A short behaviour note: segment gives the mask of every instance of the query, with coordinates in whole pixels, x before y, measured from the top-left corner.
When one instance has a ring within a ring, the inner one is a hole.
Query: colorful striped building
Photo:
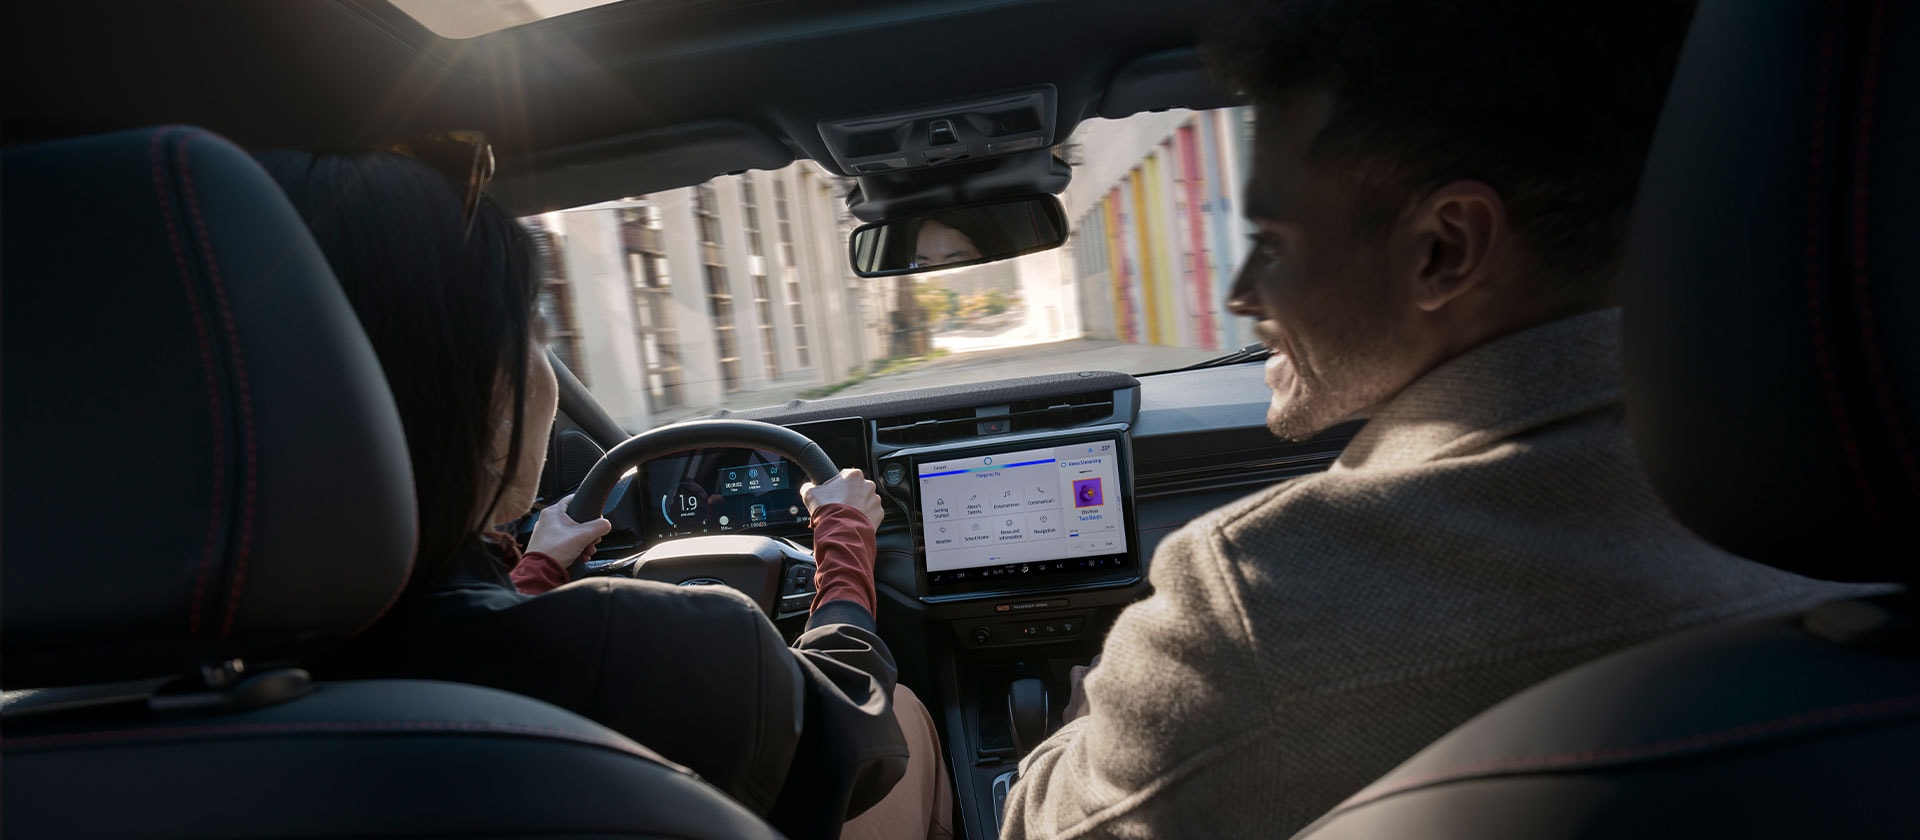
[[[1226,312],[1225,299],[1247,247],[1248,225],[1237,215],[1237,198],[1250,160],[1251,109],[1235,108],[1204,112],[1174,111],[1132,117],[1121,121],[1092,120],[1079,127],[1073,139],[1079,159],[1073,183],[1062,197],[1074,230],[1070,253],[1085,336],[1133,343],[1227,351],[1253,341],[1247,324]]]

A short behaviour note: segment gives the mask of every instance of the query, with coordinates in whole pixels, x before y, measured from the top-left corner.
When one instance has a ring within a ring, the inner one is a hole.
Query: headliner
[[[40,0],[6,4],[3,56],[8,85],[1,131],[7,144],[167,122],[199,124],[251,146],[359,146],[434,129],[479,127],[493,138],[500,159],[502,203],[524,212],[697,183],[717,174],[810,158],[839,175],[815,127],[819,120],[854,117],[1049,83],[1060,92],[1056,142],[1083,119],[1171,107],[1214,107],[1229,102],[1207,86],[1190,51],[1222,0],[1102,0],[761,0],[630,0],[469,39],[441,38],[383,0],[279,0],[237,3],[218,0]]]

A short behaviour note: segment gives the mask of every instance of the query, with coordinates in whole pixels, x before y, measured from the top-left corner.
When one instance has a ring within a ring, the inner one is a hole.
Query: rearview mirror
[[[856,229],[850,237],[850,259],[856,275],[863,277],[886,277],[948,269],[997,261],[1058,247],[1066,241],[1067,227],[1064,211],[1056,196],[1038,195],[967,206],[867,224]]]

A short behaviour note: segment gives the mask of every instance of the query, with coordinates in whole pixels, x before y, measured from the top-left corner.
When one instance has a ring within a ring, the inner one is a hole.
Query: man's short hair
[[[1337,167],[1361,188],[1362,226],[1376,231],[1434,188],[1459,178],[1484,181],[1501,195],[1511,221],[1544,276],[1573,283],[1610,285],[1622,251],[1638,177],[1694,4],[1692,0],[1588,2],[1573,0],[1247,0],[1209,45],[1208,56],[1217,74],[1261,104],[1316,86],[1335,94],[1336,108],[1308,155],[1315,165]]]

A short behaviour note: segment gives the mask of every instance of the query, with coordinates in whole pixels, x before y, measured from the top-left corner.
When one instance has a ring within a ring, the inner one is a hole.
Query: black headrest
[[[1625,277],[1624,325],[1628,415],[1642,460],[1670,508],[1695,532],[1736,554],[1811,576],[1840,580],[1912,580],[1920,574],[1920,247],[1920,57],[1920,6],[1904,2],[1751,3],[1746,0],[1706,0],[1699,9],[1677,71],[1642,183]]]
[[[3,661],[0,677],[9,689],[191,673],[204,663],[287,659],[363,628],[390,606],[409,573],[416,533],[412,481],[402,428],[376,357],[320,252],[278,187],[248,155],[221,138],[193,129],[169,126],[6,150],[4,154],[4,520]]]

